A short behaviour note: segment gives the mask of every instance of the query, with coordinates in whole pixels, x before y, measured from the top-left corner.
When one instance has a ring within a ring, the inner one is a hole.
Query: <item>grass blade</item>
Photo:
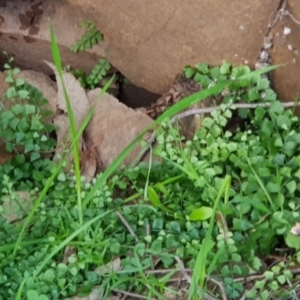
[[[69,121],[72,141],[76,141],[73,145],[72,149],[73,149],[74,165],[75,171],[76,185],[77,199],[78,211],[79,221],[81,225],[83,222],[82,202],[81,195],[81,183],[80,164],[79,147],[76,139],[77,133],[77,129],[75,117],[69,97],[64,83],[62,69],[60,54],[58,46],[52,24],[50,22],[51,41],[51,45],[53,60],[55,64],[57,70],[58,76],[60,80],[62,85],[63,93],[66,104],[67,109],[67,113]]]
[[[228,174],[224,179],[224,180],[215,201],[213,209],[213,214],[211,218],[208,230],[204,240],[203,241],[202,246],[197,256],[195,266],[193,271],[192,280],[191,286],[190,286],[188,299],[200,299],[194,297],[198,297],[197,288],[199,284],[200,287],[201,295],[201,299],[204,299],[204,288],[207,274],[206,269],[206,264],[207,256],[209,252],[215,244],[212,239],[212,233],[218,204],[223,194],[225,195],[229,192],[227,192],[230,188],[231,177]]]
[[[84,231],[94,223],[105,216],[110,213],[112,213],[112,210],[109,210],[95,217],[89,221],[84,224],[70,235],[62,242],[56,247],[52,251],[52,252],[47,255],[42,262],[38,267],[34,275],[35,278],[42,270],[52,258],[52,257],[65,247],[68,244],[78,235],[82,232]]]
[[[251,164],[249,159],[247,157],[247,161],[250,168],[253,174],[261,188],[265,194],[267,199],[269,203],[272,208],[273,212],[276,212],[275,207],[269,193],[268,192],[266,188],[261,180],[253,168]]]
[[[145,133],[150,129],[154,128],[154,126],[158,124],[165,119],[173,116],[178,113],[183,109],[189,107],[193,103],[203,100],[208,97],[215,94],[219,93],[223,89],[231,82],[227,81],[215,85],[215,86],[205,90],[200,91],[182,100],[171,107],[147,128],[140,133],[118,156],[108,168],[101,175],[98,179],[95,184],[85,198],[83,204],[84,208],[88,202],[93,198],[97,190],[103,186],[106,182],[110,175],[114,172],[127,156],[141,140]]]
[[[22,240],[24,236],[24,234],[28,227],[37,209],[40,205],[43,199],[46,195],[53,182],[57,176],[62,167],[64,161],[63,157],[51,175],[47,180],[45,185],[34,204],[29,214],[25,220],[20,232],[13,251],[13,255],[15,255],[20,246]],[[62,68],[61,61],[55,35],[54,34],[53,28],[51,25],[51,37],[52,53],[58,73],[62,74]],[[72,140],[71,149],[73,149],[77,144],[77,142],[82,134],[85,128],[89,122],[92,116],[94,111],[94,107],[90,109],[90,110],[80,127],[75,136]],[[99,98],[104,94],[114,79],[114,75],[104,87],[99,94]],[[80,193],[78,199],[79,207],[79,211],[81,211],[80,207],[81,205]],[[66,154],[63,156],[65,157],[68,155]],[[79,156],[77,160],[79,163]],[[77,194],[78,196],[78,189]]]

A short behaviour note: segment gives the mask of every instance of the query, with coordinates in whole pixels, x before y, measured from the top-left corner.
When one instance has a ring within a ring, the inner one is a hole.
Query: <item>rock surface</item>
[[[167,85],[173,81],[175,75],[179,73],[185,65],[203,62],[216,66],[225,60],[237,65],[247,63],[254,65],[262,47],[263,37],[267,33],[270,15],[278,8],[280,0],[256,0],[248,2],[242,1],[228,1],[218,0],[207,2],[191,0],[182,1],[176,0],[169,0],[163,1],[155,0],[146,2],[133,0],[108,2],[103,0],[66,0],[70,3],[79,6],[85,11],[93,12],[93,20],[108,42],[108,57],[112,64],[134,83],[160,95],[167,90]]]
[[[79,22],[89,20],[89,15],[82,10],[77,9],[60,1],[47,0],[43,1],[36,0],[12,1],[1,0],[0,7],[0,62],[4,63],[8,60],[3,54],[3,50],[7,51],[9,55],[14,57],[18,67],[25,69],[31,69],[51,75],[53,72],[44,62],[44,60],[53,61],[51,50],[49,19],[51,20],[59,46],[62,61],[64,66],[70,65],[75,68],[80,68],[86,71],[90,71],[100,57],[103,57],[106,49],[106,45],[104,41],[100,44],[93,47],[93,52],[73,53],[69,50],[70,46],[76,42],[85,31],[77,26]]]
[[[100,56],[106,56],[112,65],[120,71],[134,84],[160,95],[168,90],[168,86],[185,65],[205,62],[211,65],[218,65],[225,60],[235,65],[248,64],[254,66],[264,45],[264,36],[272,35],[271,47],[268,49],[272,64],[285,64],[284,68],[276,71],[274,77],[274,86],[282,100],[290,100],[298,94],[300,81],[299,54],[300,41],[298,37],[300,32],[300,2],[296,0],[255,0],[248,2],[235,0],[227,2],[220,0],[205,2],[198,0],[167,0],[163,1],[155,0],[149,2],[129,0],[125,1],[83,0],[46,0],[2,1],[0,5],[0,50],[6,50],[16,58],[18,65],[48,73],[52,72],[43,64],[43,60],[52,60],[50,49],[49,27],[48,18],[52,21],[60,47],[64,65],[69,64],[89,71]],[[104,41],[86,53],[74,54],[69,51],[69,47],[85,32],[77,27],[77,22],[91,20],[104,35]]]
[[[280,12],[278,16],[278,21],[272,29],[273,40],[274,44],[271,54],[273,64],[285,64],[274,72],[273,81],[273,85],[280,99],[287,100],[292,100],[297,97],[300,90],[300,37],[300,2],[296,0],[289,0],[285,9]],[[299,109],[296,110],[300,113]]]
[[[79,139],[79,148],[81,152],[81,167],[87,168],[82,170],[85,176],[89,175],[90,180],[94,177],[98,167],[103,169],[107,168],[122,151],[128,145],[145,129],[154,121],[144,113],[129,108],[110,95],[105,93],[99,98],[101,89],[96,89],[86,92],[72,74],[63,72],[63,81],[73,109],[74,120],[78,129],[84,121],[90,109],[95,105],[93,116],[84,133],[84,137]],[[18,76],[28,83],[39,89],[49,101],[49,108],[55,113],[54,122],[57,126],[57,143],[56,154],[62,155],[66,149],[71,148],[70,131],[70,126],[67,114],[67,109],[61,81],[57,75],[57,84],[52,81],[44,74],[29,70],[19,72]],[[5,149],[5,142],[0,138],[0,164],[13,157],[12,153],[7,153]],[[1,105],[4,107],[3,102],[5,99],[4,95],[9,86],[5,81],[5,75],[0,71],[0,95],[2,99]],[[138,144],[125,160],[124,163],[129,164],[135,159],[141,148]],[[69,156],[69,161],[72,163],[73,157],[72,152]],[[50,68],[55,69],[54,64],[48,63]],[[97,157],[91,159],[94,152]],[[90,176],[91,168],[93,174]]]

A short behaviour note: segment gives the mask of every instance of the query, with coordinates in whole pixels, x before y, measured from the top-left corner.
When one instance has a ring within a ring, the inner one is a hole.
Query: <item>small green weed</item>
[[[108,75],[107,72],[112,68],[107,60],[103,58],[98,61],[93,68],[90,74],[86,75],[84,71],[79,69],[74,71],[71,70],[71,68],[68,68],[78,80],[84,88],[89,89],[93,89],[99,86],[104,77]]]
[[[221,66],[209,67],[206,63],[199,64],[194,67],[189,66],[185,67],[184,72],[185,77],[189,79],[193,79],[195,82],[200,83],[203,88],[207,88],[214,85],[218,82],[222,82],[228,80],[233,80],[233,82],[228,88],[224,89],[222,93],[223,103],[229,103],[237,101],[250,102],[261,102],[263,100],[267,102],[276,100],[277,98],[276,93],[271,89],[269,80],[260,76],[255,76],[247,77],[247,74],[253,73],[249,67],[250,66],[240,66],[232,67],[230,63],[224,62]],[[240,110],[240,117],[242,117],[246,110]]]
[[[45,295],[39,295],[36,291],[32,290],[28,290],[30,291],[27,291],[26,296],[27,294],[27,299],[30,300],[49,300],[49,298]]]
[[[4,194],[10,194],[17,186],[19,191],[31,189],[38,191],[44,184],[44,178],[50,174],[53,163],[47,157],[51,156],[56,145],[56,141],[53,137],[55,126],[48,120],[54,114],[45,107],[48,102],[38,90],[26,83],[20,78],[15,77],[19,72],[19,68],[12,68],[13,59],[6,54],[8,58],[8,62],[4,66],[6,70],[6,81],[10,86],[2,99],[2,104],[0,108],[0,136],[5,145],[7,151],[14,154],[13,159],[0,166],[0,175],[3,179],[0,183],[0,188]],[[32,185],[32,180],[35,180],[35,186]]]
[[[0,138],[4,139],[6,143],[6,150],[9,152],[30,154],[30,161],[33,161],[39,159],[42,151],[52,151],[57,143],[55,141],[51,136],[55,128],[53,124],[46,123],[45,119],[54,113],[44,108],[48,102],[38,90],[26,83],[22,79],[14,77],[20,72],[18,68],[12,68],[11,63],[13,62],[13,58],[8,57],[8,62],[4,66],[7,72],[5,81],[10,84],[10,86],[6,93],[6,100],[0,110]]]
[[[75,44],[70,47],[70,50],[75,53],[80,52],[87,51],[85,50],[90,49],[95,45],[102,40],[103,40],[103,36],[92,22],[88,21],[84,21],[86,22],[81,22],[77,25],[81,28],[85,28],[87,30],[86,31],[78,41],[77,39],[76,44]]]
[[[67,67],[67,70],[72,72],[76,77],[83,87],[89,89],[93,89],[99,85],[102,80],[107,74],[111,67],[107,59],[103,58],[96,63],[91,72],[92,74],[86,75],[84,71],[80,69],[72,71],[70,66]],[[77,53],[78,51],[83,52],[91,48],[103,39],[103,35],[99,32],[93,23],[89,21],[85,21],[78,24],[79,27],[87,29],[85,33],[75,44],[70,47],[70,51]]]

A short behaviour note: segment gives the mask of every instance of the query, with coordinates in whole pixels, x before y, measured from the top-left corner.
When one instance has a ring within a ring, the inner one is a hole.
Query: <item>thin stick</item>
[[[208,277],[208,280],[212,282],[218,286],[222,294],[222,296],[223,300],[227,300],[226,292],[224,286],[224,284],[222,282],[218,281],[215,279],[211,277]]]
[[[127,229],[130,233],[135,239],[136,242],[139,242],[139,238],[137,236],[134,232],[129,224],[120,212],[118,210],[115,212],[122,222]]]
[[[187,273],[185,270],[184,264],[183,263],[179,257],[177,256],[174,257],[177,262],[180,269],[180,273],[181,272],[183,276],[190,285],[192,281],[192,279]]]
[[[146,300],[150,298],[147,297],[139,294],[131,293],[133,292],[128,292],[116,289],[113,289],[111,290],[117,293],[125,295],[131,297],[139,299],[146,299]],[[152,300],[156,300],[157,299],[151,298]]]
[[[201,108],[194,108],[180,113],[171,118],[171,124],[172,124],[179,120],[192,115],[196,115],[208,113],[212,113],[213,111],[220,110],[220,109],[224,110],[228,108],[237,109],[241,108],[248,109],[254,109],[258,107],[270,107],[272,104],[272,102],[267,102],[263,103],[238,103],[224,104],[217,106]],[[156,140],[156,132],[154,131],[147,140],[147,146],[141,153],[137,159],[136,158],[135,166],[139,163],[140,163]],[[282,104],[285,108],[289,108],[294,107],[300,105],[300,102],[294,101],[290,101],[292,102],[282,102]]]

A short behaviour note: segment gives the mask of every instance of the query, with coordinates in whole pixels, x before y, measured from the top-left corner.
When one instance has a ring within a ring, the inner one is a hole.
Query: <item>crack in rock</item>
[[[276,10],[271,14],[268,26],[268,30],[265,36],[264,35],[263,45],[257,61],[255,64],[255,69],[260,69],[271,65],[271,57],[270,52],[271,50],[274,46],[273,33],[273,29],[274,25],[281,21],[285,15],[283,12],[285,12],[286,4],[287,0],[281,0]],[[269,79],[270,74],[268,73],[269,74],[264,74],[264,77],[266,77]],[[275,17],[273,21],[271,21],[271,20],[274,14],[275,11]]]
[[[297,24],[300,25],[300,22],[296,20],[294,16],[290,12],[287,8],[288,0],[281,0],[276,10],[272,12],[269,22],[268,26],[268,30],[265,36],[263,41],[263,45],[257,61],[255,65],[255,69],[260,69],[271,65],[271,56],[270,51],[275,47],[273,30],[274,26],[280,22],[282,22],[284,18],[289,17]],[[291,29],[285,26],[283,33],[283,37],[286,38],[291,33]],[[288,44],[287,47],[290,51],[297,55],[298,55],[298,52],[292,45]],[[270,74],[268,73],[263,75],[269,79],[270,79]]]

